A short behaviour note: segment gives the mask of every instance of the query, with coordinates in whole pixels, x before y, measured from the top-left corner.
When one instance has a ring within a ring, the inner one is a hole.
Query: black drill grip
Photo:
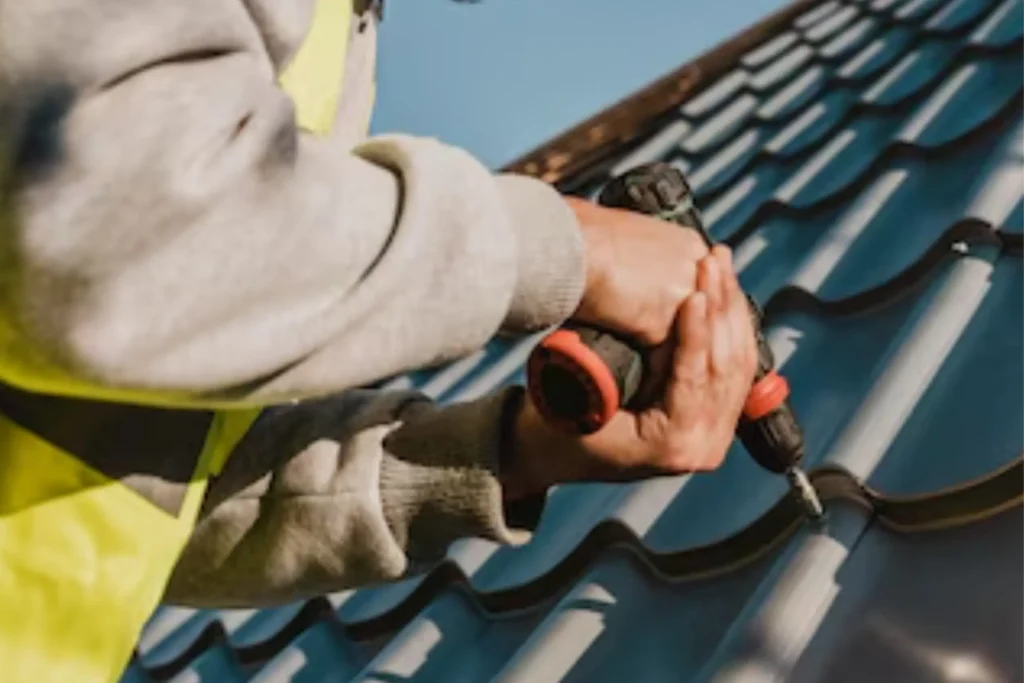
[[[638,351],[612,334],[588,326],[566,325],[544,339],[531,353],[527,367],[529,389],[534,403],[549,422],[578,434],[591,434],[604,426],[621,406],[629,406],[639,387],[643,374],[643,359]]]

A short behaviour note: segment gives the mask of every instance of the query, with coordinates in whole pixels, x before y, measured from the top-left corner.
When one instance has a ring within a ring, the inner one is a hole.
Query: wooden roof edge
[[[504,166],[501,171],[530,175],[552,183],[563,181],[609,153],[613,149],[629,143],[649,127],[649,122],[690,99],[737,64],[743,55],[774,37],[797,17],[825,0],[794,0],[778,10],[675,70],[599,112]]]

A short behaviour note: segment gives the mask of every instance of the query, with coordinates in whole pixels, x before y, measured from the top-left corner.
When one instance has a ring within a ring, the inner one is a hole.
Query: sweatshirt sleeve
[[[264,403],[324,394],[447,360],[477,349],[499,330],[528,331],[559,323],[576,309],[583,285],[583,246],[575,218],[554,189],[531,178],[493,174],[467,153],[431,139],[389,134],[352,147],[297,131],[291,101],[277,85],[274,64],[241,1],[77,0],[49,3],[0,0],[0,180],[4,199],[0,243],[0,343],[9,361],[30,347],[37,366],[82,386],[97,385],[132,398],[177,394],[198,405],[208,400]]]
[[[211,484],[201,518],[174,571],[165,598],[168,603],[214,607],[264,606],[401,578],[440,560],[451,541],[472,535],[511,545],[527,541],[537,517],[517,525],[503,503],[497,471],[504,429],[521,397],[522,388],[508,388],[483,398],[442,408],[417,393],[360,391],[266,411],[239,444],[221,475]]]

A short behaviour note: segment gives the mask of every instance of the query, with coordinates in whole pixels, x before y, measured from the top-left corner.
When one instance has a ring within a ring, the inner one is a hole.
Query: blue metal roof
[[[841,464],[875,489],[894,494],[926,493],[982,475],[1024,451],[1024,298],[1021,257],[992,245],[956,239],[957,226],[981,225],[1019,234],[1024,229],[1023,2],[1019,0],[835,0],[821,3],[745,56],[726,74],[680,108],[677,117],[621,153],[614,173],[646,161],[667,160],[687,170],[713,235],[734,244],[744,286],[772,312],[767,335],[793,388],[792,401],[807,434],[807,465]],[[552,597],[496,615],[482,611],[472,594],[519,586],[545,573],[578,548],[599,523],[624,525],[651,550],[673,550],[720,539],[757,519],[785,493],[785,482],[764,472],[736,444],[719,472],[634,483],[565,486],[553,491],[534,539],[522,548],[502,548],[475,538],[454,544],[448,569],[392,585],[347,592],[269,611],[159,609],[146,628],[124,681],[305,683],[328,681],[541,681],[792,680],[1021,681],[1024,530],[1019,510],[958,529],[911,536],[895,534],[858,509],[836,505],[824,530],[807,529],[753,565],[711,581],[679,583],[650,571],[625,545],[586,549],[581,573]],[[507,382],[519,382],[532,339],[499,342],[450,367],[395,379],[391,385],[416,386],[444,402],[475,397]],[[829,306],[905,273],[929,250],[948,255],[904,295],[857,315],[842,315]],[[795,296],[816,306],[786,306]]]

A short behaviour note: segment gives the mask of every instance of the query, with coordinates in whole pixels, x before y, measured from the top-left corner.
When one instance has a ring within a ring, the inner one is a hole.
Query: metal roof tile
[[[801,29],[805,30],[824,20],[842,8],[842,3],[836,0],[831,0],[825,2],[794,20],[793,24],[795,28]]]
[[[896,19],[907,21],[920,21],[943,5],[942,4],[949,0],[911,0],[903,5],[893,14]]]
[[[182,671],[170,679],[171,683],[225,683],[246,680],[245,672],[235,659],[229,649],[222,647],[215,647],[205,651]]]
[[[828,93],[814,103],[810,105],[787,125],[772,139],[766,143],[766,150],[783,157],[789,158],[802,153],[812,145],[816,145],[841,122],[848,113],[853,103],[853,95],[843,89]]]
[[[1019,316],[1007,316],[1006,312],[1024,310],[1021,283],[1024,272],[1018,260],[1001,259],[989,275],[988,290],[965,331],[955,344],[948,358],[903,425],[888,454],[869,479],[871,485],[902,495],[915,495],[944,488],[978,477],[1002,464],[1020,445],[1020,416],[1024,414],[1024,393],[1017,391],[1007,377],[1016,378],[1018,388],[1024,379],[1024,366],[1019,341],[1024,335],[1024,327]],[[974,453],[972,458],[936,458],[935,453],[952,450]]]
[[[252,675],[251,683],[327,683],[337,681],[349,681],[365,666],[370,662],[375,652],[374,648],[354,644],[347,640],[334,624],[327,622],[311,626],[263,667]]]
[[[975,31],[970,37],[970,43],[989,46],[1002,46],[1021,39],[1022,33],[1024,33],[1024,4],[1019,0],[1005,0]]]
[[[897,136],[900,140],[930,147],[940,146],[974,129],[997,114],[1013,98],[1019,98],[1024,70],[1019,59],[1012,55],[998,60],[968,63],[954,70],[947,78],[918,109]]]
[[[841,32],[820,48],[819,53],[823,59],[833,61],[847,58],[850,52],[859,48],[871,37],[877,32],[881,25],[880,19],[872,16],[865,16],[853,26]]]
[[[908,1],[909,0],[875,0],[870,4],[870,9],[876,12],[888,12],[896,6],[901,3]]]
[[[871,680],[896,680],[913,683],[941,680],[976,681],[1002,681],[1021,680],[1022,671],[1018,648],[1023,636],[1015,613],[1022,601],[1021,540],[1024,536],[1020,514],[1008,514],[967,528],[938,532],[910,540],[891,533],[877,524],[869,527],[835,577],[842,584],[815,634],[814,657],[807,657],[791,672],[790,681],[822,680],[837,683]]]
[[[456,591],[446,591],[406,627],[402,629],[372,661],[371,665],[364,668],[351,680],[364,682],[389,683],[412,676],[420,680],[441,680],[454,683],[489,680],[515,652],[539,624],[544,614],[540,609],[498,620],[491,620],[481,614],[464,595]],[[473,647],[467,650],[466,643],[473,643]]]
[[[139,654],[142,664],[150,668],[160,666],[180,658],[199,638],[201,634],[216,620],[216,611],[197,610],[168,607],[161,607],[150,620],[141,636],[138,647]]]
[[[941,72],[953,59],[958,49],[955,43],[937,39],[927,41],[905,54],[894,66],[889,69],[870,87],[863,94],[862,101],[881,106],[891,105],[915,94],[937,79]]]
[[[682,148],[686,153],[694,154],[702,152],[723,141],[747,120],[760,104],[756,96],[750,93],[742,93],[713,117],[697,128],[683,141]]]
[[[746,86],[750,78],[750,73],[744,69],[736,69],[724,76],[694,98],[686,103],[681,107],[682,115],[691,119],[703,117],[724,103]]]
[[[895,128],[894,120],[889,117],[866,117],[859,117],[837,131],[819,148],[817,152],[779,187],[774,196],[776,201],[795,206],[814,204],[831,194],[843,189],[875,162],[883,151]]]
[[[804,36],[807,40],[816,43],[820,43],[833,37],[840,31],[845,28],[855,19],[860,15],[860,9],[855,5],[848,5],[834,13],[827,19],[817,24],[805,31]]]
[[[837,76],[853,81],[859,81],[872,77],[904,54],[906,47],[914,38],[914,31],[904,26],[894,26],[887,30],[862,49],[858,54],[852,57],[837,70]]]
[[[958,0],[945,6],[930,19],[925,25],[926,30],[941,32],[957,32],[972,23],[979,17],[988,11],[994,3],[993,0]]]
[[[771,60],[776,58],[800,40],[800,35],[793,31],[787,31],[774,37],[745,55],[741,59],[741,64],[748,69],[756,70]]]
[[[612,175],[619,175],[637,166],[647,163],[664,160],[671,151],[678,148],[682,140],[692,129],[692,125],[689,121],[681,119],[670,123],[616,163],[612,171]]]
[[[830,73],[823,65],[813,65],[800,75],[793,78],[790,83],[765,102],[757,111],[758,118],[764,121],[770,122],[774,119],[786,118],[804,106],[825,87]]]
[[[760,144],[766,135],[762,128],[754,128],[746,131],[720,150],[706,162],[690,172],[688,178],[694,191],[702,195],[717,190],[732,179],[735,174],[749,163],[761,148]]]
[[[764,67],[750,79],[750,87],[755,90],[764,91],[774,88],[790,77],[809,61],[814,58],[815,52],[811,46],[804,44],[799,44],[777,60]]]
[[[680,115],[609,161],[615,172],[661,158],[687,170],[713,236],[732,240],[743,286],[766,307],[768,339],[793,389],[792,402],[807,435],[807,464],[840,463],[882,491],[910,495],[958,484],[1000,465],[1023,449],[1019,418],[1024,410],[1024,299],[1020,248],[993,244],[990,228],[1024,233],[1022,0],[835,0],[821,4],[742,57],[736,67],[679,109]],[[160,609],[149,622],[122,683],[150,683],[151,679],[197,682],[455,681],[730,680],[931,680],[951,676],[979,680],[1020,679],[1021,515],[1009,514],[963,529],[903,538],[859,510],[832,504],[824,528],[807,527],[757,562],[718,578],[682,583],[656,570],[652,556],[719,540],[761,517],[785,492],[784,481],[759,469],[736,442],[718,472],[624,484],[568,485],[553,490],[532,543],[514,549],[471,538],[452,545],[444,571],[267,611]],[[382,382],[385,388],[417,388],[443,402],[465,400],[522,377],[522,364],[536,339],[500,340],[459,362]],[[857,297],[895,280],[908,282],[904,293],[851,316]],[[527,586],[533,597],[496,609],[495,595]],[[579,573],[560,575],[571,559]]]

